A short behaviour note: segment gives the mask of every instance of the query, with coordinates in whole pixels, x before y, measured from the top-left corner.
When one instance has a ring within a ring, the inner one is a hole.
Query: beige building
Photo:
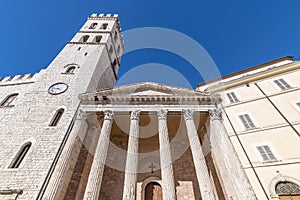
[[[300,156],[299,140],[300,132],[300,82],[298,77],[300,76],[300,62],[292,60],[292,57],[285,57],[223,77],[219,80],[213,80],[210,82],[198,85],[197,91],[205,91],[209,93],[216,93],[221,94],[224,100],[220,106],[223,111],[224,124],[241,162],[244,169],[256,194],[258,199],[300,199],[300,194],[299,183],[300,177],[300,166],[299,162]]]
[[[47,68],[34,75],[6,77],[0,83],[0,132],[1,142],[0,153],[1,157],[0,170],[0,200],[16,199],[20,200],[37,199],[50,200],[54,199],[149,200],[195,200],[210,200],[299,199],[300,192],[299,161],[300,101],[298,76],[300,63],[292,61],[292,57],[286,57],[203,84],[198,85],[196,91],[188,89],[148,82],[114,87],[124,46],[118,16],[93,14]]]

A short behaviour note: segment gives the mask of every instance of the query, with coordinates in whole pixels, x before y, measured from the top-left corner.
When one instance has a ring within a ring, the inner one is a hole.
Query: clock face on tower
[[[55,95],[60,94],[64,92],[68,89],[68,85],[64,83],[57,83],[53,84],[53,85],[49,87],[48,92],[51,94]]]

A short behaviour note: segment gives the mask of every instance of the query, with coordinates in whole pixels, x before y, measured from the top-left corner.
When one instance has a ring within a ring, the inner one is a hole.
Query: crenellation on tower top
[[[12,80],[12,77],[10,76],[6,76],[6,78],[5,76],[1,82],[6,82]]]
[[[22,79],[23,75],[15,75],[12,79],[12,81],[16,81]]]
[[[114,14],[108,13],[106,14],[102,13],[98,15],[94,13],[92,14],[87,18],[90,19],[99,19],[112,20],[116,20],[114,19],[118,18],[119,15],[118,14]]]
[[[31,82],[33,77],[37,74],[40,74],[38,73],[37,73],[33,75],[29,73],[28,74],[22,75],[16,75],[12,77],[13,76],[7,76],[2,79],[1,77],[0,80],[0,85],[6,85],[17,84],[28,83],[29,80]]]

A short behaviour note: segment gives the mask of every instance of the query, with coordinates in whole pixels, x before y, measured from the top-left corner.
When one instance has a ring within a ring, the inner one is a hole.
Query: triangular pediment
[[[135,96],[144,95],[155,95],[153,96],[158,95],[170,95],[170,94],[162,92],[151,90],[147,90],[143,91],[130,94],[132,95],[137,95]]]
[[[105,94],[110,95],[108,94],[123,95],[207,95],[207,93],[199,92],[197,92],[191,89],[183,88],[156,83],[150,82],[142,82],[144,83],[139,83],[126,85],[117,87],[109,90],[102,90],[95,93],[98,94]]]
[[[191,89],[183,88],[156,83],[150,82],[143,82],[145,83],[140,83],[121,86],[111,89],[98,91],[94,93],[82,94],[79,97],[82,101],[87,102],[101,102],[103,103],[115,101],[122,103],[122,101],[126,102],[130,101],[132,103],[144,103],[144,104],[156,102],[156,103],[161,102],[169,102],[188,101],[203,102],[207,102],[215,101],[216,96],[212,96],[206,93],[202,92],[198,92]]]

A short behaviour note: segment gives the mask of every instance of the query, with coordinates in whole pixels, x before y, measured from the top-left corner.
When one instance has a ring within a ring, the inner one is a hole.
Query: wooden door
[[[281,195],[279,196],[280,200],[300,200],[300,195]]]

